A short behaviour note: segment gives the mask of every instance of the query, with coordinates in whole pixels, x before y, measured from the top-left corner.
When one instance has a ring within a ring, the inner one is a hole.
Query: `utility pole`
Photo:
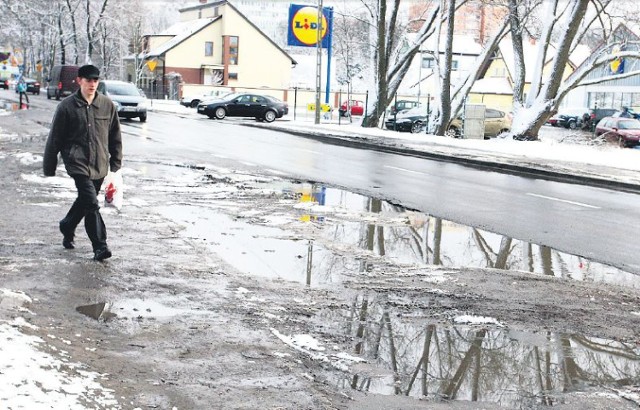
[[[323,18],[323,0],[318,0],[317,34],[316,55],[316,87],[315,110],[315,124],[320,124],[321,100],[321,74],[322,52],[322,34],[323,28],[322,24]]]

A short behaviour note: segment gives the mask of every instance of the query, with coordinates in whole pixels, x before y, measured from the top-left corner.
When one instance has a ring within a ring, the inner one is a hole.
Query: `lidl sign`
[[[325,48],[329,47],[332,23],[332,8],[323,8],[322,18],[319,23],[318,8],[313,6],[291,4],[289,12],[288,45],[297,46],[316,47],[318,38],[318,30],[321,30],[321,46]]]

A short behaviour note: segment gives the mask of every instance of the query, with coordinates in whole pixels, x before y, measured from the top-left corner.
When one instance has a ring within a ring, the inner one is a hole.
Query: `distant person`
[[[624,107],[623,106],[622,111],[619,116],[619,117],[628,118],[632,118],[632,116],[630,112],[628,107]]]
[[[80,87],[78,91],[66,98],[58,105],[53,118],[43,158],[43,170],[45,176],[55,176],[59,152],[61,154],[67,173],[73,178],[77,189],[77,198],[66,215],[59,223],[59,228],[64,237],[62,243],[65,249],[74,249],[75,229],[84,217],[85,230],[92,244],[95,260],[100,261],[110,258],[112,254],[107,244],[107,234],[105,225],[99,210],[98,194],[104,179],[110,169],[113,173],[121,168],[122,154],[122,144],[119,119],[116,108],[109,98],[97,92],[100,74],[99,69],[92,65],[80,66],[76,80]]]
[[[16,89],[19,94],[19,105],[20,109],[27,108],[29,107],[29,99],[27,93],[27,86],[23,76],[21,77],[16,85]],[[23,97],[25,98],[26,102],[26,103],[23,107]]]

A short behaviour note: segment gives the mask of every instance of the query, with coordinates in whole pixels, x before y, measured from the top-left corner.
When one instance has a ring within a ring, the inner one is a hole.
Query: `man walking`
[[[77,92],[63,100],[58,106],[54,115],[43,158],[43,170],[45,176],[54,176],[60,152],[67,172],[74,180],[77,190],[77,198],[66,215],[59,223],[60,230],[63,235],[63,246],[67,249],[74,249],[75,229],[83,218],[87,234],[92,244],[95,260],[100,261],[113,256],[107,245],[107,234],[105,225],[99,211],[98,195],[103,181],[109,170],[115,172],[120,169],[122,158],[122,144],[119,120],[115,106],[109,98],[96,92],[100,76],[100,70],[92,65],[85,65],[79,68],[77,80],[80,88]]]

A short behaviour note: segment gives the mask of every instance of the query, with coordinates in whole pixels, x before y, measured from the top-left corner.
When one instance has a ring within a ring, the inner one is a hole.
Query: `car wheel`
[[[619,147],[622,148],[626,148],[627,146],[627,145],[624,138],[623,137],[619,137],[618,142]]]
[[[147,114],[142,114],[144,115],[140,115],[139,120],[140,118],[140,122],[144,122],[142,123],[146,122],[147,118]]]
[[[576,121],[572,121],[568,123],[568,128],[573,130],[577,128],[577,123]]]
[[[419,133],[422,131],[423,125],[421,121],[416,121],[414,122],[413,122],[410,129],[410,133],[414,134]]]
[[[220,120],[225,118],[227,113],[226,114],[226,110],[222,107],[217,107],[214,112],[215,118],[220,119]]]
[[[197,100],[192,100],[190,104],[191,109],[192,108],[196,108],[200,102],[200,100],[195,99]]]
[[[276,118],[276,114],[274,111],[270,110],[269,110],[265,112],[264,116],[264,120],[269,123],[273,122]]]
[[[461,133],[460,129],[454,126],[452,126],[445,132],[445,136],[448,137],[457,138],[461,138]]]
[[[50,100],[51,98],[51,94],[50,96],[48,89],[47,92],[47,99]]]

